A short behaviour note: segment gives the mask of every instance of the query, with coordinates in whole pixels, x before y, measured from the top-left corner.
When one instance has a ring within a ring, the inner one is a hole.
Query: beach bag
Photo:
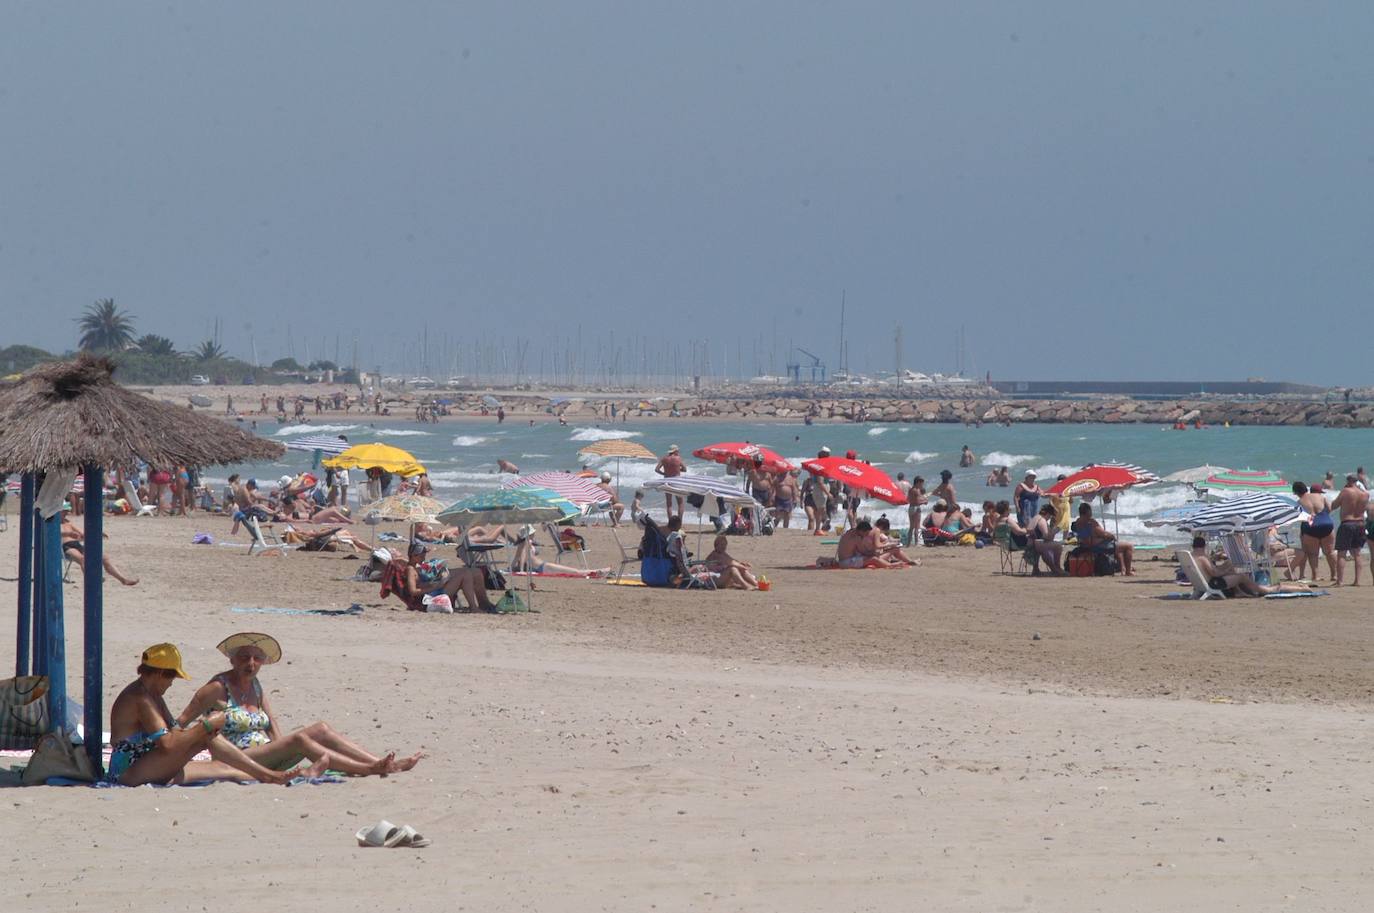
[[[1095,561],[1092,555],[1070,553],[1066,560],[1066,569],[1070,577],[1092,577],[1095,573]]]
[[[503,590],[507,588],[508,584],[505,574],[498,568],[488,565],[483,565],[484,587],[487,590]]]
[[[499,601],[494,605],[494,611],[500,614],[523,613],[530,611],[526,604],[522,601],[518,595],[511,590],[507,590]]]
[[[968,532],[960,534],[957,540],[957,544],[962,546],[973,545],[976,541],[976,537],[974,533]]]
[[[1098,553],[1094,558],[1094,572],[1096,576],[1111,576],[1117,574],[1120,568],[1119,562],[1113,553]]]
[[[0,750],[25,750],[32,749],[49,728],[48,703],[46,699],[48,680],[46,676],[36,676],[32,675],[6,679],[0,682]]]
[[[46,784],[50,778],[62,778],[84,782],[93,782],[98,778],[90,759],[83,748],[74,746],[65,733],[49,733],[42,736],[38,741],[33,754],[23,772],[22,781],[25,786]]]
[[[665,587],[670,585],[669,581],[674,569],[674,563],[671,558],[661,557],[646,557],[641,560],[641,580],[648,587]]]

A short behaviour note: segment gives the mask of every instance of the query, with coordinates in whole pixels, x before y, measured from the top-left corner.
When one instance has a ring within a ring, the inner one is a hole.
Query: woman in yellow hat
[[[258,763],[274,769],[288,768],[307,758],[317,767],[324,766],[351,775],[382,775],[411,769],[424,756],[421,752],[398,760],[394,752],[378,757],[337,732],[326,722],[317,722],[283,736],[276,716],[257,677],[262,665],[277,663],[282,657],[281,646],[272,636],[260,633],[242,632],[227,637],[216,648],[231,661],[231,669],[215,676],[197,691],[179,718],[185,722],[215,707],[224,707],[225,722],[221,733],[228,745]]]
[[[226,723],[226,714],[209,706],[205,715],[184,716],[181,722],[174,721],[163,696],[177,678],[188,679],[178,648],[170,643],[155,644],[142,653],[137,680],[124,688],[111,707],[111,742],[113,750],[107,774],[108,781],[131,786],[153,783],[164,784],[203,780],[258,780],[271,783],[285,783],[290,775],[266,767],[218,738]],[[209,747],[214,761],[193,761],[194,756]]]

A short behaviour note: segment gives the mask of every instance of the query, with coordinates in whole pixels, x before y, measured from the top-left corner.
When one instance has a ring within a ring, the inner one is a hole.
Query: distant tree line
[[[116,378],[126,384],[167,384],[188,383],[194,375],[203,375],[216,384],[272,384],[304,379],[332,370],[337,383],[357,383],[357,373],[351,369],[340,370],[332,361],[320,360],[303,367],[293,358],[278,359],[268,368],[257,367],[229,355],[216,340],[203,340],[187,351],[178,351],[172,339],[156,334],[137,335],[133,315],[117,307],[113,299],[100,299],[90,306],[76,320],[79,329],[78,350],[109,356],[117,365]],[[74,352],[53,353],[29,345],[13,345],[0,349],[0,376],[24,372],[38,364],[70,357]]]

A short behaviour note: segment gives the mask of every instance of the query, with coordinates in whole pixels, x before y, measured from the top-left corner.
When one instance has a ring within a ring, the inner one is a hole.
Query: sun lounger
[[[1222,590],[1213,587],[1198,566],[1195,558],[1190,550],[1179,548],[1176,553],[1179,563],[1192,586],[1194,598],[1202,600],[1210,598],[1227,598],[1227,594]]]
[[[265,534],[256,517],[249,516],[244,518],[243,523],[250,536],[250,546],[247,554],[251,557],[258,550],[266,551],[273,549],[280,549],[283,555],[289,549],[288,545],[280,540],[270,526]]]

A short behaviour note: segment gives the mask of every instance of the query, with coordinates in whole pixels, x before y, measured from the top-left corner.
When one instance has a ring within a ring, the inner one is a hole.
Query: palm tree
[[[192,358],[199,362],[206,362],[219,359],[224,358],[226,354],[222,347],[217,343],[212,340],[205,340],[189,353]]]
[[[132,318],[127,311],[118,311],[113,299],[96,300],[77,321],[82,332],[79,342],[80,348],[86,350],[120,351],[126,348],[134,341],[134,326]]]
[[[137,348],[144,354],[152,356],[171,356],[176,354],[173,342],[166,337],[154,334],[148,334],[139,338],[136,343]]]

